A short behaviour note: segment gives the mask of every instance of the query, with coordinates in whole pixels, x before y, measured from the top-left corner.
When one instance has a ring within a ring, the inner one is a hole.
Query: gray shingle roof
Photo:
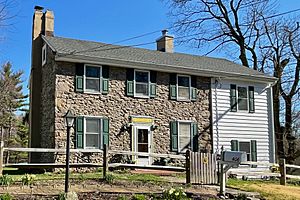
[[[97,42],[88,41],[64,38],[60,37],[48,37],[44,36],[43,38],[57,54],[62,55],[70,56],[74,55],[79,56],[83,56],[97,58],[104,58],[116,60],[124,60],[129,62],[153,64],[163,66],[185,67],[193,70],[197,70],[220,73],[228,73],[239,74],[245,76],[249,76],[270,79],[271,77],[255,70],[250,69],[246,67],[224,59],[204,56],[199,56],[180,53],[169,53],[146,49],[123,46],[113,45]]]

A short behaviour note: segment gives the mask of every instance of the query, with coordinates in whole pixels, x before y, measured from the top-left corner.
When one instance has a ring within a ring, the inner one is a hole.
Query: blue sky
[[[55,19],[55,35],[60,36],[73,38],[90,40],[108,43],[113,43],[128,38],[169,27],[171,22],[167,15],[168,8],[162,0],[111,0],[107,1],[91,0],[86,1],[72,0],[55,1],[53,0],[14,0],[15,2],[10,11],[18,16],[13,19],[13,26],[1,31],[0,50],[0,65],[9,60],[12,63],[15,70],[24,70],[25,74],[23,79],[27,82],[29,76],[31,59],[31,34],[33,9],[35,5],[39,5],[54,11]],[[283,12],[295,9],[300,7],[300,1],[290,0],[279,0],[279,12]],[[125,45],[152,42],[162,34],[159,32],[139,39],[121,43]],[[174,51],[197,54],[201,54],[200,50],[191,49],[187,47],[180,46],[176,46]],[[144,46],[144,48],[155,49],[155,44],[150,45]],[[221,57],[223,55],[212,55]]]

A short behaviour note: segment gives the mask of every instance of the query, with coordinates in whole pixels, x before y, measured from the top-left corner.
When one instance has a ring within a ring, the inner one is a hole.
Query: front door
[[[135,146],[136,152],[143,153],[150,153],[151,151],[151,134],[150,127],[144,126],[136,126],[135,129],[135,139],[136,143]],[[137,164],[142,165],[149,165],[151,164],[151,160],[149,156],[136,156],[136,158]]]

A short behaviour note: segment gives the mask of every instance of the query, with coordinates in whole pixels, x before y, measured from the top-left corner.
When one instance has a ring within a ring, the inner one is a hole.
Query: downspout
[[[219,78],[215,79],[215,81],[214,86],[215,84],[214,90],[215,106],[215,111],[214,109],[215,115],[215,119],[216,135],[216,152],[214,152],[218,154],[220,153],[219,144],[219,127],[218,120],[219,122],[218,107],[218,103],[217,90],[219,83],[220,78]]]

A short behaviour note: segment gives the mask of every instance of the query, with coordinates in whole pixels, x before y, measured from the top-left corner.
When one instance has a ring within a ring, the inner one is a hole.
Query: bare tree
[[[8,30],[8,28],[12,27],[13,23],[13,21],[16,17],[17,15],[15,11],[15,9],[17,6],[17,4],[15,0],[0,0],[0,38],[1,36],[0,40],[2,39],[3,41],[4,33],[4,32]]]
[[[207,51],[208,54],[217,50],[231,49],[232,55],[240,60],[243,65],[264,72],[272,73],[279,80],[273,88],[274,114],[275,132],[277,143],[277,155],[280,157],[288,157],[288,161],[292,161],[295,150],[294,142],[295,138],[292,133],[292,128],[293,120],[292,116],[293,102],[299,95],[299,60],[300,56],[299,45],[299,26],[294,20],[290,21],[279,20],[274,18],[278,16],[273,9],[277,5],[271,0],[169,0],[171,7],[171,16],[175,19],[174,24],[175,30],[181,35],[191,35],[192,32],[194,36],[185,38],[181,43],[197,43],[197,48],[210,47]],[[282,104],[284,108],[284,120],[281,120],[280,114],[280,107]],[[238,52],[233,50],[238,48]]]

